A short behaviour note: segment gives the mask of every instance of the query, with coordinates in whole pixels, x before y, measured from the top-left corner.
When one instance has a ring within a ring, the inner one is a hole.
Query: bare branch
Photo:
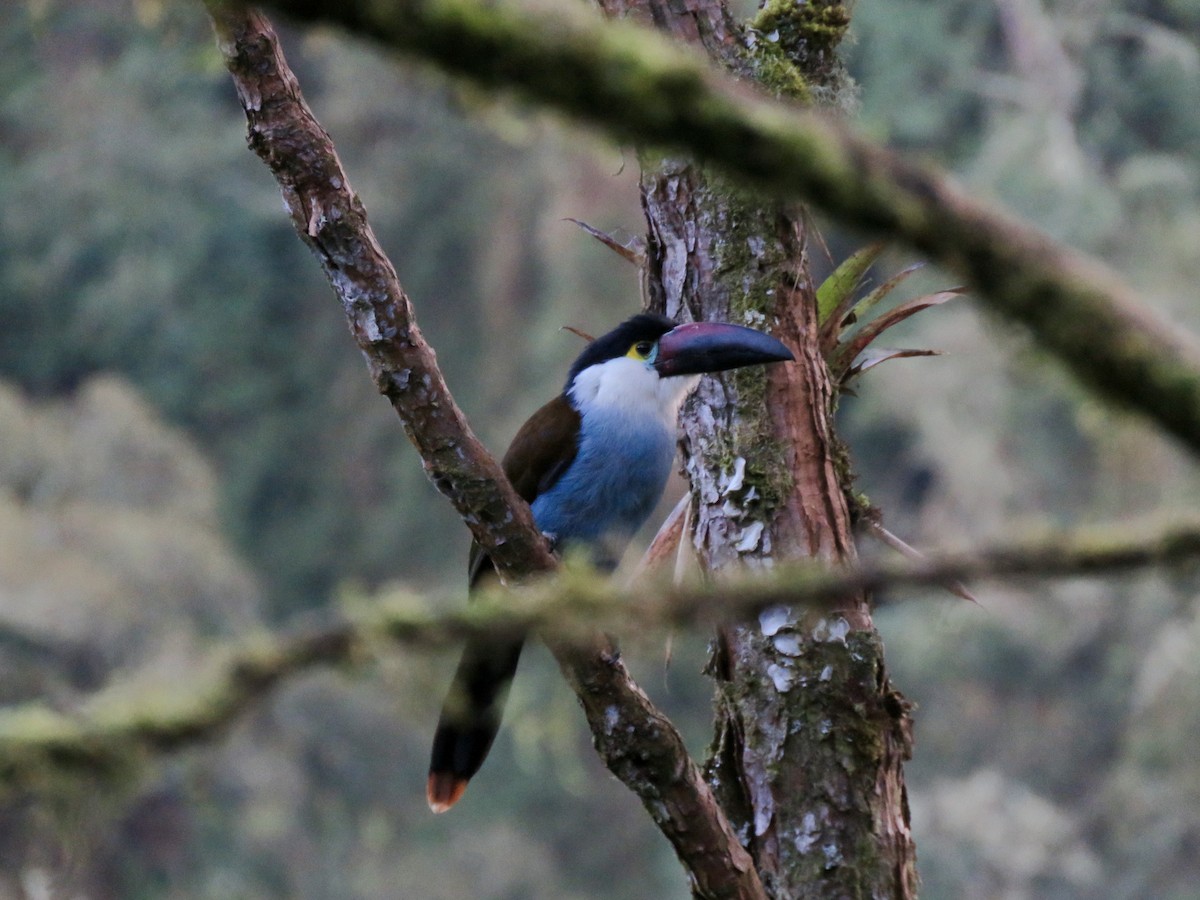
[[[489,86],[517,89],[526,96],[603,127],[620,139],[687,152],[775,195],[807,201],[849,225],[905,241],[962,276],[995,311],[1022,324],[1084,384],[1109,400],[1144,413],[1195,451],[1200,451],[1200,347],[1138,302],[1135,292],[1103,264],[1066,248],[1039,231],[971,197],[934,170],[902,160],[815,113],[757,97],[669,41],[628,23],[601,23],[565,4],[555,16],[540,8],[536,14],[478,0],[397,0],[387,5],[366,0],[275,0],[272,6],[300,20],[334,23]],[[722,46],[732,38],[721,30]]]
[[[555,641],[549,645],[565,676],[583,706],[592,730],[595,747],[609,769],[638,795],[656,825],[671,842],[688,873],[695,897],[765,900],[767,896],[750,855],[742,845],[696,763],[690,757],[678,731],[630,677],[615,647],[607,639],[597,637],[587,646]]]

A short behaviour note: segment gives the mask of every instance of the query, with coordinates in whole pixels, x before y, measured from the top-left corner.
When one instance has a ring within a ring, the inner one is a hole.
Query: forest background
[[[244,122],[199,3],[29,0],[0,8],[0,703],[47,699],[66,708],[116,678],[155,685],[186,680],[214,644],[327,608],[352,608],[403,582],[460,603],[467,534],[424,477],[391,411],[375,391],[318,269],[291,231],[272,180],[244,146]],[[427,745],[452,656],[383,650],[353,669],[298,678],[218,742],[160,761],[121,783],[66,782],[0,796],[0,897],[687,897],[679,866],[636,802],[596,761],[574,700],[546,655],[530,653],[514,690],[505,731],[469,800],[447,817],[430,817],[422,793]],[[924,897],[1195,897],[1200,889],[1200,617],[1195,572],[978,588],[979,607],[935,595],[883,597],[879,618],[895,683],[918,704],[915,757],[908,770]],[[1188,1],[863,0],[855,8],[846,62],[859,85],[855,124],[885,144],[950,168],[974,193],[995,198],[1058,238],[1105,258],[1180,328],[1200,333],[1200,13]],[[561,325],[598,333],[639,307],[636,272],[568,221],[569,216],[628,238],[641,231],[634,155],[527,108],[494,100],[325,30],[283,31],[288,56],[399,270],[455,394],[488,446],[500,451],[521,420],[557,389],[580,342]],[[1140,422],[1097,405],[1011,331],[965,300],[914,319],[899,342],[947,351],[944,357],[888,363],[842,403],[841,423],[866,493],[894,532],[923,547],[963,546],[1092,522],[1131,523],[1193,511],[1200,492],[1195,463]],[[703,636],[677,636],[669,669],[659,639],[626,647],[638,673],[700,752],[710,716]],[[861,245],[862,238],[825,229],[833,259]],[[890,253],[875,280],[913,259]],[[924,287],[951,283],[932,271]]]

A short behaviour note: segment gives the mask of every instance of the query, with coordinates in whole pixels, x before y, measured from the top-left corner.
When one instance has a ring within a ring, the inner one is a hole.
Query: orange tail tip
[[[427,784],[427,799],[430,809],[436,814],[444,813],[460,800],[466,789],[468,780],[445,772],[430,772]]]

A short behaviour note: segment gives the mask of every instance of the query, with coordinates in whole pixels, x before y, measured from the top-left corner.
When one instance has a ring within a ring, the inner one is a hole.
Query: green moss
[[[768,37],[769,42],[776,43],[790,56],[798,61],[817,53],[828,53],[836,49],[847,32],[850,22],[850,13],[843,4],[836,2],[797,2],[793,0],[768,0],[750,24],[751,28]]]
[[[706,466],[715,471],[732,473],[739,458],[745,460],[741,496],[754,498],[742,501],[741,508],[765,521],[783,504],[793,487],[794,477],[786,463],[785,447],[774,437],[765,410],[766,375],[752,370],[742,370],[729,374],[741,413],[737,426],[729,432],[718,432],[709,445],[705,460]]]
[[[810,86],[797,66],[778,43],[760,37],[750,54],[750,63],[755,79],[766,89],[776,97],[796,100],[806,105],[811,104],[813,98]]]
[[[768,516],[783,504],[794,486],[794,474],[786,463],[786,447],[775,437],[766,414],[766,374],[760,371],[746,371],[733,376],[744,413],[734,438],[740,453],[746,460],[744,483],[747,493],[754,487],[759,498],[753,502]]]
[[[77,785],[76,776],[87,775],[98,784],[120,785],[127,782],[135,769],[135,759],[127,749],[101,735],[90,734],[74,719],[40,706],[31,705],[6,711],[0,718],[0,796],[10,789],[34,790],[42,796],[71,795]]]
[[[836,98],[847,77],[835,50],[846,35],[850,22],[850,13],[844,4],[835,0],[767,0],[747,28],[757,39],[750,52],[757,77],[775,94],[812,103],[823,97]]]
[[[864,517],[870,517],[874,512],[869,497],[863,492],[855,489],[857,474],[854,470],[849,448],[835,432],[832,436],[831,452],[838,485],[845,495],[852,522],[857,522]],[[838,395],[835,389],[835,402]]]
[[[723,210],[723,221],[717,223],[725,236],[718,250],[714,275],[728,306],[723,312],[728,321],[763,328],[778,305],[776,291],[790,263],[787,247],[775,238],[777,204],[753,190],[727,180],[718,173],[707,172],[704,187],[707,195],[698,207]],[[707,450],[706,464],[715,471],[732,472],[739,456],[745,460],[743,497],[754,489],[754,499],[742,505],[764,521],[786,500],[795,479],[786,461],[786,448],[775,438],[766,411],[767,374],[762,368],[745,368],[726,375],[741,413],[733,430],[717,434]]]
[[[807,679],[804,690],[794,696],[788,712],[802,724],[789,728],[783,760],[812,760],[824,775],[824,785],[846,782],[860,786],[871,784],[884,752],[883,732],[878,719],[884,714],[872,689],[876,681],[876,667],[883,651],[876,634],[869,632],[850,632],[844,641],[806,640],[801,665]],[[830,870],[830,859],[817,848],[796,854],[788,863],[809,870],[807,876],[791,877],[791,883],[823,883],[837,886],[851,896],[872,896],[871,883],[878,875],[878,850],[871,836],[872,798],[868,795],[836,791],[825,794],[817,805],[828,804],[839,840],[840,859],[835,872]],[[802,783],[812,771],[784,773],[787,783]],[[802,825],[798,819],[789,819],[782,827],[794,829]],[[832,673],[821,678],[822,670]]]

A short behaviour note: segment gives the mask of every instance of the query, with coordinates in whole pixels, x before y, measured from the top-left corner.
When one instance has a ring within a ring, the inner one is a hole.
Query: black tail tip
[[[468,779],[460,777],[448,772],[430,772],[427,783],[427,802],[432,812],[438,814],[446,812],[460,800],[467,787]]]

